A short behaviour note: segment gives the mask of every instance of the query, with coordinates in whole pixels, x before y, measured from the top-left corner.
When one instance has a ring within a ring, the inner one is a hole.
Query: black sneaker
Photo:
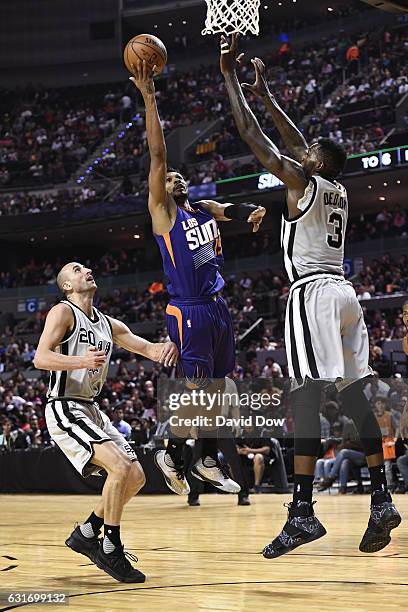
[[[189,495],[188,498],[188,505],[192,507],[199,507],[200,505],[199,497],[194,495]]]
[[[87,557],[93,562],[95,562],[95,558],[99,548],[99,540],[97,536],[90,538],[85,537],[82,533],[78,525],[64,543],[74,551],[78,553],[82,554]]]
[[[95,558],[95,564],[101,569],[118,581],[126,583],[144,583],[146,579],[146,576],[132,566],[129,560],[136,562],[138,561],[137,557],[129,553],[124,551],[123,545],[115,548],[115,550],[111,553],[105,553],[103,550],[103,544],[101,540],[98,551]]]
[[[251,503],[248,496],[246,495],[239,495],[238,498],[238,505],[241,506],[250,506],[251,504]]]
[[[390,534],[391,530],[399,526],[401,522],[401,517],[392,501],[391,497],[389,493],[383,493],[372,497],[371,513],[367,528],[360,543],[359,550],[365,553],[372,553],[381,550],[390,543],[391,539]]]
[[[263,551],[263,556],[268,559],[276,558],[287,553],[304,544],[317,540],[326,534],[326,530],[320,522],[314,515],[313,504],[308,502],[298,502],[296,507],[293,502],[289,504],[284,504],[288,509],[288,517],[287,521],[278,537],[265,547]]]

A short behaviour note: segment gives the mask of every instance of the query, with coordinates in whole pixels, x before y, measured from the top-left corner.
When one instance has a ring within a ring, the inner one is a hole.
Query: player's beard
[[[179,194],[173,194],[173,198],[177,206],[182,207],[185,205],[188,200],[188,193],[183,193]]]

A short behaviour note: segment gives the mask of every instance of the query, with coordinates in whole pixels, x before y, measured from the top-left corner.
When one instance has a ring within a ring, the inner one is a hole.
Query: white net
[[[229,35],[233,33],[239,32],[243,34],[250,33],[257,35],[259,34],[259,16],[260,0],[205,0],[207,5],[207,15],[202,35],[211,34],[225,34]]]

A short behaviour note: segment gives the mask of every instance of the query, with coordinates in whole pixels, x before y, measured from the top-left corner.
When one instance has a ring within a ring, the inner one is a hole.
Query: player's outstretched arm
[[[216,221],[228,221],[235,220],[249,223],[253,225],[253,233],[258,231],[266,213],[266,208],[247,203],[236,203],[238,204],[229,203],[221,204],[215,201],[209,200],[204,200],[196,203],[198,204],[212,215]]]
[[[74,318],[70,307],[65,304],[58,304],[50,310],[47,316],[44,329],[41,335],[34,359],[35,368],[53,371],[68,371],[85,368],[90,369],[97,369],[103,365],[106,361],[106,354],[102,351],[97,351],[94,347],[90,347],[86,356],[71,356],[65,355],[55,352],[56,347],[60,344],[66,333],[74,326]]]
[[[242,83],[241,87],[245,90],[249,91],[254,95],[260,98],[263,102],[282,138],[288,150],[296,161],[301,162],[308,149],[308,145],[304,137],[300,131],[280,106],[274,96],[270,91],[267,83],[265,66],[262,60],[254,57],[251,61],[255,69],[255,82],[252,84]]]
[[[162,364],[167,367],[175,366],[178,359],[178,351],[176,346],[173,342],[157,343],[152,343],[132,333],[128,326],[119,320],[108,317],[112,327],[113,340],[115,344],[133,353],[139,354],[151,360]]]
[[[135,75],[129,78],[141,92],[146,110],[146,131],[151,161],[149,177],[149,199],[148,204],[153,223],[153,230],[158,234],[166,233],[172,228],[172,212],[175,216],[175,206],[167,196],[166,187],[167,165],[167,153],[163,130],[160,119],[156,101],[155,88],[153,78],[154,72],[148,66],[145,60],[139,60],[137,65],[131,64]]]
[[[282,155],[274,143],[265,135],[252,111],[249,107],[236,74],[236,64],[241,60],[237,50],[238,36],[234,34],[230,47],[225,37],[221,38],[221,70],[224,76],[235,122],[242,139],[248,144],[255,156],[263,165],[267,169],[281,180],[291,190],[296,191],[301,198],[308,183],[300,164],[294,160]]]

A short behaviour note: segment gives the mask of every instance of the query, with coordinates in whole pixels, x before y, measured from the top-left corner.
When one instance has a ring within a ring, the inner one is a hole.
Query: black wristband
[[[247,221],[249,217],[252,213],[258,209],[258,206],[253,204],[243,203],[237,203],[228,206],[224,210],[224,216],[229,219],[233,219],[241,221]]]

